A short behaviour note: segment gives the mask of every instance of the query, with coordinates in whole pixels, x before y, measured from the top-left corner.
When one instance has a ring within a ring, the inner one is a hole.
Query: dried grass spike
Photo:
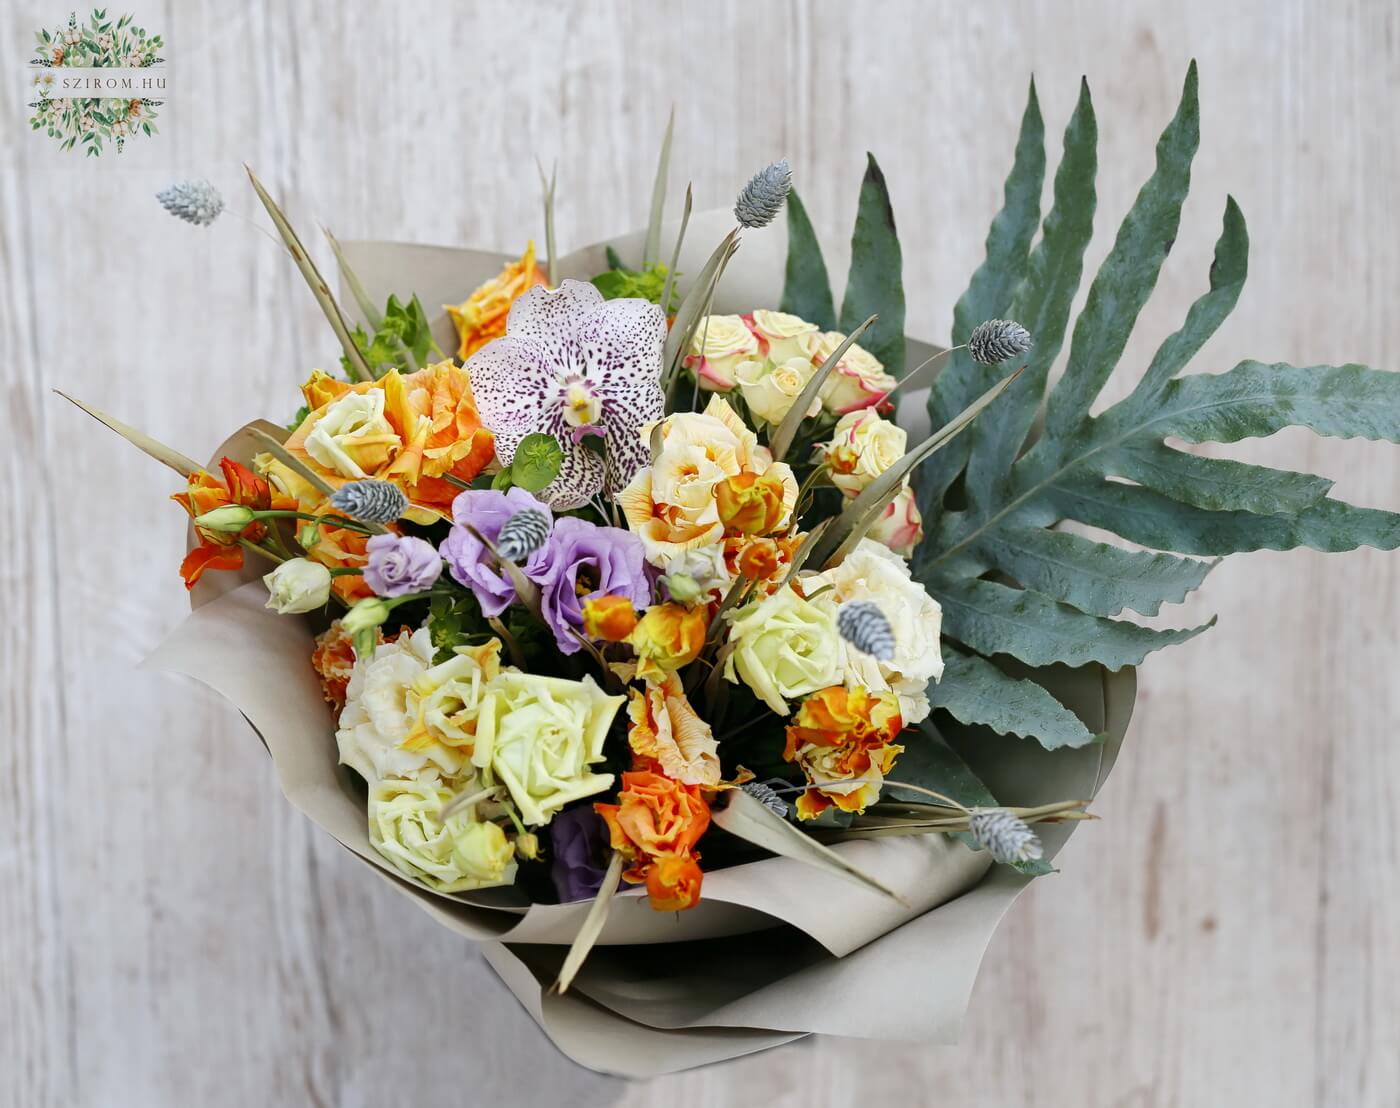
[[[789,162],[785,159],[772,164],[753,176],[740,192],[735,204],[734,213],[741,226],[755,229],[768,226],[780,211],[792,186],[792,175]]]
[[[978,845],[988,850],[995,862],[1009,864],[1039,860],[1043,853],[1042,843],[1025,822],[1003,808],[986,809],[973,809],[969,814],[969,830]]]

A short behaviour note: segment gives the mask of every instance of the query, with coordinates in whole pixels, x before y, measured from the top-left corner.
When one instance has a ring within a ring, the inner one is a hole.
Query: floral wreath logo
[[[114,144],[119,154],[128,139],[138,134],[155,135],[157,110],[165,101],[142,94],[164,89],[164,78],[113,79],[105,83],[64,77],[61,70],[107,68],[126,70],[143,69],[161,64],[162,38],[134,25],[131,13],[110,21],[104,9],[94,9],[85,25],[79,25],[74,11],[65,26],[36,32],[35,56],[29,65],[36,69],[32,82],[39,95],[27,105],[34,110],[29,122],[33,131],[45,130],[65,151],[81,143],[88,156],[101,156],[105,144]],[[65,95],[69,90],[109,91],[113,86],[132,95],[109,96]]]

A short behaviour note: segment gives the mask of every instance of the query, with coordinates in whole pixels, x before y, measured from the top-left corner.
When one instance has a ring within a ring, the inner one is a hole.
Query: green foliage
[[[545,488],[558,474],[562,464],[563,452],[561,445],[550,435],[536,432],[525,436],[518,445],[509,469],[510,483],[533,493]]]
[[[432,353],[442,354],[432,337],[430,324],[421,303],[415,294],[406,305],[393,295],[389,296],[381,324],[371,337],[358,324],[352,333],[354,342],[377,377],[394,368],[406,374],[428,364]],[[341,357],[341,363],[348,377],[353,380],[352,368],[345,357]]]
[[[310,409],[308,405],[302,404],[293,417],[286,425],[288,431],[295,432],[310,413]]]
[[[786,205],[789,239],[785,273],[785,283],[779,310],[801,317],[825,330],[835,330],[837,319],[828,274],[818,241],[797,191],[793,189],[789,193]]]
[[[1070,331],[1070,318],[1095,209],[1096,123],[1087,86],[1066,129],[1052,207],[1035,236],[1044,171],[1043,126],[1032,88],[1003,202],[987,240],[987,257],[955,309],[953,339],[958,343],[984,317],[1015,318],[1036,338],[1024,372],[994,410],[923,468],[918,485],[929,534],[915,558],[915,572],[944,607],[944,631],[953,641],[946,676],[930,695],[959,720],[1011,734],[1033,734],[1047,747],[1083,745],[1094,737],[1035,684],[1005,675],[981,656],[1006,655],[1031,665],[1100,663],[1111,669],[1138,664],[1149,651],[1186,640],[1205,628],[1161,631],[1112,617],[1126,610],[1151,615],[1199,586],[1213,563],[1182,557],[1304,545],[1321,550],[1400,546],[1400,515],[1331,500],[1328,479],[1183,452],[1165,441],[1230,443],[1300,425],[1323,435],[1400,441],[1400,376],[1355,365],[1301,367],[1245,361],[1224,373],[1180,375],[1233,308],[1247,273],[1248,240],[1243,215],[1228,198],[1206,292],[1192,305],[1180,329],[1165,340],[1131,394],[1096,417],[1089,410],[1117,364],[1175,239],[1199,134],[1196,69],[1191,65],[1176,115],[1158,142],[1155,168],[1124,220]],[[1006,370],[955,357],[931,389],[928,410],[936,427]],[[1132,551],[1053,528],[1063,520],[1076,520],[1159,552]],[[1049,368],[1071,332],[1067,370],[1046,396]],[[1044,399],[1044,429],[1032,441],[1031,424]]]
[[[609,246],[608,251],[610,269],[593,277],[591,281],[606,299],[637,298],[660,304],[664,292],[669,269],[665,263],[656,262],[641,270],[632,270],[622,265],[615,252]],[[666,309],[669,315],[674,313],[678,303],[678,296],[673,284],[670,304]]]
[[[481,615],[480,608],[470,592],[462,590],[449,593],[435,593],[430,599],[427,625],[434,650],[434,663],[440,663],[453,657],[455,647],[467,644],[472,637],[490,635],[490,629]]]

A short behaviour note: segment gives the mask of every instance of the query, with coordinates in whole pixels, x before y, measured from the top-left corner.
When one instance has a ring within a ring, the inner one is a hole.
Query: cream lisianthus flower
[[[795,315],[776,311],[760,309],[752,313],[752,329],[767,345],[767,358],[779,364],[790,358],[799,357],[809,358],[808,345],[810,341],[806,336],[816,335],[820,330],[817,326]]]
[[[305,613],[324,606],[329,600],[332,579],[328,567],[305,558],[292,558],[280,564],[262,579],[270,592],[266,607],[283,614]]]
[[[802,587],[809,594],[826,589],[814,602],[834,613],[841,604],[853,601],[874,602],[889,622],[895,638],[894,658],[883,662],[842,640],[840,644],[842,676],[839,680],[849,689],[863,688],[875,692],[890,689],[898,696],[900,712],[906,726],[914,726],[930,714],[927,685],[941,677],[944,667],[940,650],[941,606],[913,579],[905,561],[881,544],[866,538],[838,565],[821,573],[802,576]]]
[[[741,390],[744,400],[755,415],[769,424],[779,424],[788,413],[817,369],[809,359],[798,355],[779,364],[769,360],[750,360],[741,362],[736,369],[735,378]],[[812,400],[806,415],[807,419],[819,415],[822,406],[820,398]]]
[[[829,412],[843,414],[874,405],[897,384],[896,379],[885,372],[883,364],[856,342],[844,354],[821,389],[821,401]],[[819,368],[847,336],[839,332],[824,332],[805,339],[813,364]]]
[[[702,388],[720,391],[730,391],[735,387],[734,371],[739,362],[755,356],[759,350],[759,341],[739,315],[711,315],[698,320],[684,363],[696,373]]]
[[[613,783],[613,774],[595,774],[590,767],[604,760],[603,745],[614,716],[626,697],[606,695],[590,677],[575,681],[511,671],[503,673],[488,686],[479,711],[472,763],[504,783],[526,824],[542,825],[567,803],[603,791]]]
[[[385,414],[385,392],[379,388],[361,392],[349,392],[329,405],[316,421],[305,437],[304,450],[320,465],[346,478],[363,479],[380,468],[391,454],[402,445],[402,441]]]
[[[842,643],[836,626],[835,607],[806,601],[789,586],[729,614],[731,649],[723,675],[733,683],[741,680],[778,715],[789,715],[788,701],[841,682]]]
[[[829,441],[819,447],[831,480],[846,496],[853,497],[903,457],[907,446],[907,433],[896,424],[881,418],[872,407],[846,413],[838,422]]]
[[[434,738],[409,742],[419,727],[419,697],[413,686],[431,668],[433,649],[429,630],[425,627],[376,648],[372,656],[356,660],[350,678],[336,736],[342,764],[348,765],[370,784],[388,777],[411,777],[432,766],[445,777],[455,777],[464,767],[466,755]]]
[[[758,444],[757,437],[722,398],[712,397],[703,413],[676,413],[661,422],[660,449],[652,465],[641,469],[618,498],[630,529],[641,538],[648,562],[668,572],[703,573],[705,566],[724,567],[721,545],[725,532],[716,501],[715,485],[739,473],[774,474],[783,482],[788,517],[796,502],[797,484],[791,469],[784,463],[773,463],[771,452]],[[652,427],[643,430],[649,438]]]
[[[516,872],[512,849],[503,832],[495,824],[477,822],[472,804],[451,814],[445,822],[439,818],[441,810],[454,796],[435,775],[427,774],[420,778],[380,780],[370,786],[368,809],[370,840],[375,849],[403,873],[445,893],[513,883]]]

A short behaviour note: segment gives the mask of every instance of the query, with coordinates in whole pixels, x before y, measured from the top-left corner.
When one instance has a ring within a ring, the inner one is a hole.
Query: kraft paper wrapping
[[[907,906],[788,859],[773,858],[706,874],[702,902],[684,913],[655,913],[639,888],[619,893],[597,946],[565,997],[549,990],[589,904],[531,905],[513,888],[444,895],[403,876],[369,845],[364,785],[337,761],[334,726],[310,663],[311,625],[266,610],[261,566],[250,565],[240,574],[207,574],[192,595],[192,613],[146,662],[150,667],[186,674],[214,689],[239,709],[265,744],[288,800],[392,886],[443,925],[479,943],[492,967],[561,1051],[589,1068],[634,1077],[652,1076],[743,1055],[812,1033],[954,1042],[985,950],[1002,916],[1030,880],[945,836],[891,837],[839,844],[834,848],[904,897]],[[1036,673],[1104,742],[1079,750],[1044,751],[1032,741],[984,736],[955,747],[1004,804],[1027,805],[1093,795],[1111,767],[1125,732],[1135,693],[1134,673],[1089,667]],[[405,244],[350,242],[342,247],[372,300],[418,293],[444,350],[456,350],[456,337],[440,305],[459,302],[512,258],[505,254]],[[777,303],[787,245],[781,226],[748,236],[721,284],[715,311],[734,312]],[[727,212],[695,214],[678,270],[695,274],[733,221]],[[584,279],[606,267],[603,243],[562,258],[560,276]],[[214,454],[248,462],[258,447],[245,427]],[[1048,858],[1054,858],[1074,824],[1040,827]],[[642,231],[609,240],[624,259],[636,262]],[[910,339],[911,365],[937,347]],[[833,273],[845,270],[843,257],[828,260]],[[286,434],[273,424],[258,423],[266,433]],[[663,231],[662,242],[674,241],[674,224]]]

